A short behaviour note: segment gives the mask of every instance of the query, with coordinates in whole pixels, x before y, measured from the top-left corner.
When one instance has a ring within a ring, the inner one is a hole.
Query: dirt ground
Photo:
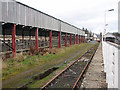
[[[84,78],[82,83],[81,88],[107,88],[107,85],[105,81],[106,81],[104,70],[103,62],[102,53],[102,45],[100,44],[97,51],[96,52],[89,66]]]

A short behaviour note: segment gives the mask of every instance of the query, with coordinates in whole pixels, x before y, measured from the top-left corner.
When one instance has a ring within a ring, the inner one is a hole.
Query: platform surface
[[[103,64],[104,66],[103,61],[102,51],[102,47],[101,42],[91,62],[85,75],[84,76],[83,82],[82,83],[81,88],[107,88],[106,80],[105,77],[104,68]]]

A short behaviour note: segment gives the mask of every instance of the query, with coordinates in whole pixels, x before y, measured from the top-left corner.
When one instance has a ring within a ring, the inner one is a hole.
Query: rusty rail
[[[72,90],[74,90],[78,84],[79,81],[83,75],[91,61],[93,57],[97,50],[97,48],[95,51],[90,58],[90,59],[86,65],[85,65],[84,69],[83,69],[81,74],[80,75],[72,88]]]
[[[86,51],[85,53],[80,56],[80,57],[67,67],[64,69],[58,74],[47,83],[39,90],[41,90],[45,89],[46,85],[47,86],[54,80],[64,72],[71,66],[81,58],[89,51]]]

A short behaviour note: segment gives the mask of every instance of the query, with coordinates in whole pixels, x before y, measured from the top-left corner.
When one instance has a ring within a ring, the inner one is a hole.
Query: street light
[[[106,12],[113,11],[115,10],[113,9],[109,9],[111,10],[105,10],[104,15],[104,34],[106,34],[106,26],[108,26],[108,24],[106,24]]]

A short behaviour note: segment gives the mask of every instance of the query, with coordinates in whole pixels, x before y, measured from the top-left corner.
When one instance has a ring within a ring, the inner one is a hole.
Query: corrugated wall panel
[[[17,20],[16,15],[16,2],[13,2],[13,14],[12,15],[14,16],[10,17],[14,19],[12,19],[14,24],[15,22],[16,24],[16,18]]]
[[[81,35],[84,36],[84,31],[81,31]]]
[[[6,2],[2,2],[2,20],[3,22],[7,22],[7,3]]]
[[[77,34],[78,34],[78,29],[74,27],[74,33]]]
[[[35,27],[38,27],[38,13],[39,15],[38,11],[35,11]]]
[[[66,24],[62,22],[61,23],[61,31],[63,32],[67,32],[67,24]]]
[[[80,31],[81,30],[77,29],[78,31],[78,36],[80,32]]]
[[[47,26],[47,28],[51,30],[54,30],[52,24],[52,18],[48,16],[47,17],[47,22],[46,20]]]
[[[70,33],[77,34],[77,28],[74,27],[66,23],[62,22],[61,23],[61,30],[62,32],[66,32]]]
[[[83,36],[85,36],[85,32],[83,30]]]
[[[45,16],[44,19],[44,28],[48,29],[48,21],[47,23],[48,19],[47,21],[48,17],[47,15],[43,15]]]
[[[43,20],[44,24],[44,28],[47,28],[47,15],[44,15],[44,22]]]
[[[56,19],[53,18],[53,24],[52,22],[53,25],[52,26],[55,31],[60,31],[60,21]]]
[[[26,7],[26,25],[29,26],[29,18],[30,12],[29,14],[29,9],[30,8]]]
[[[0,21],[2,21],[2,2],[0,0]]]
[[[34,26],[34,12],[32,8],[31,10],[31,22],[30,20],[31,26]]]
[[[25,6],[20,4],[20,23],[21,25],[25,25]]]
[[[41,21],[40,23],[41,19],[41,13],[38,12],[38,27],[41,27]]]
[[[13,17],[12,19],[13,7],[13,3],[12,2],[8,2],[8,7],[7,5],[8,13],[8,19],[7,17],[8,22],[9,22],[13,23],[13,19],[12,21]]]
[[[41,27],[44,28],[45,28],[45,24],[44,26],[45,23],[45,19],[44,21],[45,15],[41,13]]]
[[[80,35],[82,35],[82,29],[80,32]]]
[[[78,35],[81,35],[81,31],[82,30],[78,29]]]
[[[37,11],[33,10],[34,14],[34,27],[38,26],[36,24],[36,12]]]
[[[80,35],[82,35],[82,31],[81,29]]]
[[[20,6],[17,2],[16,5],[16,24],[20,24]]]
[[[25,15],[24,13],[25,17],[25,24],[23,25],[27,25],[28,24],[26,19],[27,15],[26,8],[27,10],[27,7],[23,7],[25,8]]]
[[[33,9],[33,25],[35,28],[35,11]]]
[[[31,18],[31,11],[30,10],[32,9],[29,8],[28,7],[26,12],[28,12],[27,16],[29,17],[26,18],[28,26],[31,26],[31,22],[30,24]]]
[[[33,17],[32,10],[33,9],[29,8],[29,17],[30,15],[29,20],[29,25],[32,26],[32,20],[33,19],[32,15]]]
[[[16,8],[17,10],[16,6],[16,2],[8,2],[7,8],[8,12],[7,17],[7,21],[11,23],[17,23],[16,20]]]

